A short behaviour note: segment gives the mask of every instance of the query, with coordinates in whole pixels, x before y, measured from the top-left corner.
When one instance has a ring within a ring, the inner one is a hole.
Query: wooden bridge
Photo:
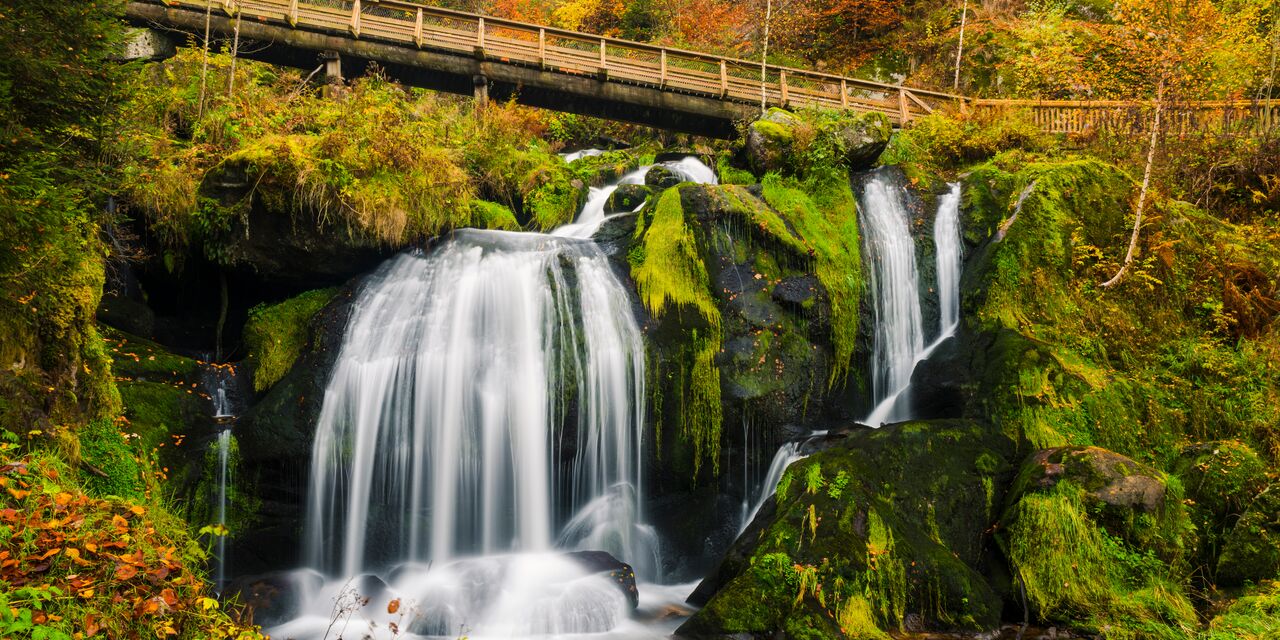
[[[965,100],[960,96],[857,79],[742,60],[581,33],[393,0],[135,0],[127,3],[127,17],[136,24],[180,31],[203,38],[207,9],[212,5],[211,30],[219,37],[229,37],[239,19],[241,39],[255,41],[241,48],[241,56],[307,69],[317,68],[319,52],[337,53],[345,74],[359,74],[367,64],[376,63],[395,79],[410,85],[465,94],[484,93],[500,99],[511,96],[530,105],[720,137],[736,136],[735,122],[758,116],[762,97],[769,106],[844,108],[885,113],[896,126],[940,108],[957,107]]]
[[[1129,133],[1146,128],[1152,105],[1146,102],[977,100],[962,96],[628,41],[394,0],[130,0],[125,15],[136,24],[203,37],[207,12],[212,33],[227,38],[238,28],[241,39],[252,42],[240,48],[240,56],[310,70],[324,59],[329,75],[357,75],[375,63],[397,81],[413,86],[500,99],[512,98],[529,105],[725,138],[737,135],[736,123],[758,117],[761,104],[793,108],[810,106],[884,113],[897,127],[936,110],[1005,112],[1024,111],[1040,129],[1053,133],[1086,133],[1105,129]],[[1177,105],[1169,112],[1170,132],[1215,131],[1258,134],[1280,129],[1280,102],[1199,102]]]

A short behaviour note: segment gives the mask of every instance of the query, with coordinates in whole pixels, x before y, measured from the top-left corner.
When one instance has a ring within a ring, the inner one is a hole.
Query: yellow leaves
[[[212,598],[205,597],[201,597],[196,600],[198,605],[202,611],[209,611],[218,609],[219,605],[218,601]]]

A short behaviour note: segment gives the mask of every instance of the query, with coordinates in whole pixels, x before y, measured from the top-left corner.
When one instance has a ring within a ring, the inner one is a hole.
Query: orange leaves
[[[83,630],[86,637],[95,637],[102,629],[101,625],[98,622],[98,618],[94,613],[90,613],[85,616],[83,623]]]
[[[387,612],[390,614],[396,614],[400,607],[400,599],[398,598],[390,601],[387,607]]]
[[[137,575],[138,569],[132,565],[128,564],[121,564],[116,567],[115,576],[116,580],[128,581]]]

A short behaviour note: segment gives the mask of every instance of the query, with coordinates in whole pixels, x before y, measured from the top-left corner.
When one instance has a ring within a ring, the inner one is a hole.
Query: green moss
[[[152,381],[195,382],[200,375],[200,365],[196,360],[172,353],[157,343],[102,325],[100,328],[107,351],[111,359],[112,370],[119,377]]]
[[[1060,481],[1051,490],[1023,495],[1001,519],[1006,523],[1001,538],[1010,561],[1031,605],[1045,620],[1068,623],[1089,630],[1108,629],[1108,637],[1184,637],[1196,624],[1196,613],[1183,592],[1184,576],[1143,547],[1136,547],[1100,527],[1088,513],[1084,499],[1084,490],[1067,481]]]
[[[749,185],[756,184],[757,181],[754,175],[749,171],[731,166],[728,156],[722,156],[717,159],[716,168],[719,183],[725,185]]]
[[[137,452],[126,440],[119,428],[109,420],[97,420],[90,423],[79,432],[80,456],[82,461],[92,465],[94,470],[82,469],[81,476],[92,493],[99,496],[117,496],[123,498],[140,498],[143,490],[142,474]]]
[[[710,280],[694,235],[684,218],[679,188],[666,190],[660,197],[646,228],[636,227],[642,250],[632,253],[631,272],[639,290],[642,303],[655,319],[660,319],[669,309],[694,311],[701,320],[701,333],[695,325],[683,336],[684,344],[679,364],[676,405],[680,421],[680,434],[693,444],[693,464],[695,477],[705,458],[711,461],[713,469],[718,473],[722,416],[720,374],[714,360],[721,348],[721,316],[710,289]]]
[[[583,202],[585,190],[571,172],[561,167],[536,172],[531,179],[535,185],[524,194],[524,209],[530,220],[530,226],[535,230],[546,232],[573,221]]]
[[[475,200],[471,202],[472,216],[471,225],[477,228],[496,230],[516,231],[521,228],[513,212],[504,205],[481,200]]]
[[[763,180],[765,199],[796,231],[804,243],[807,253],[813,257],[815,272],[828,294],[831,306],[831,327],[834,352],[829,384],[833,385],[847,376],[856,345],[859,325],[859,309],[864,285],[862,271],[856,200],[846,180],[805,184],[771,174]]]
[[[265,391],[285,376],[301,353],[311,336],[309,324],[313,316],[329,302],[336,293],[337,289],[324,289],[307,292],[284,302],[272,305],[260,305],[251,310],[244,330],[245,340],[254,368],[253,376],[255,391]]]

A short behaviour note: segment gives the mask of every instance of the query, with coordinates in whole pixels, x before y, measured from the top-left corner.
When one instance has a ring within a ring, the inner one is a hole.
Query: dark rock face
[[[340,349],[351,306],[359,285],[352,281],[312,320],[313,339],[286,376],[269,390],[241,419],[236,432],[240,442],[242,472],[249,477],[262,504],[254,530],[237,537],[244,541],[231,550],[238,572],[263,572],[297,565],[301,551],[298,545],[300,528],[305,516],[305,502],[312,441],[326,386]]]
[[[645,185],[624,184],[618,187],[610,196],[606,202],[604,210],[606,214],[613,214],[634,211],[646,202],[652,191]]]
[[[224,598],[236,597],[253,615],[254,623],[264,627],[268,627],[285,622],[294,618],[300,613],[300,593],[319,588],[324,580],[318,573],[290,571],[278,571],[270,573],[241,577],[234,580],[226,587],[223,593]]]
[[[860,428],[833,431],[810,457],[792,464],[780,482],[778,492],[734,544],[722,563],[694,592],[689,602],[705,606],[677,631],[678,636],[704,638],[737,635],[763,637],[833,624],[833,616],[864,608],[861,625],[885,619],[890,626],[908,623],[921,630],[986,629],[997,627],[1005,588],[998,559],[993,561],[989,529],[997,517],[1012,467],[1014,444],[992,427],[969,421],[907,422],[876,430]],[[824,585],[824,604],[811,592],[797,602],[795,580],[803,574]],[[844,637],[837,628],[822,637]]]
[[[638,591],[634,571],[630,565],[620,561],[607,552],[601,551],[575,551],[565,555],[591,573],[604,575],[617,585],[618,589],[626,596],[632,610],[638,607]]]

